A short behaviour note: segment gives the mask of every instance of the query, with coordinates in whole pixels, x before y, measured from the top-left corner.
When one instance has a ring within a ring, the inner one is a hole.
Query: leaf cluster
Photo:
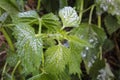
[[[105,48],[107,48],[110,50],[115,46],[111,41],[106,35],[107,34],[111,35],[120,28],[119,13],[120,15],[119,8],[120,0],[97,0],[93,1],[93,5],[88,1],[90,0],[86,0],[84,9],[84,0],[76,0],[75,2],[71,0],[70,1],[64,0],[55,0],[55,3],[51,0],[47,1],[48,0],[38,0],[37,7],[33,11],[27,4],[27,10],[24,9],[24,3],[29,1],[32,5],[32,0],[24,0],[20,1],[16,0],[0,0],[0,12],[1,10],[0,19],[0,30],[5,36],[7,41],[10,48],[7,53],[6,63],[3,68],[2,79],[10,80],[18,80],[16,79],[25,80],[74,80],[74,77],[72,75],[80,80],[84,80],[83,75],[87,73],[92,80],[101,80],[100,78],[110,79],[110,77],[115,77],[112,73],[107,75],[106,65],[108,69],[107,62],[102,57]],[[104,16],[102,21],[102,16],[106,11],[108,15]],[[102,70],[106,70],[104,72],[107,77],[103,76]],[[95,20],[97,19],[92,17],[93,14],[98,20],[98,24]],[[112,47],[108,47],[109,43],[110,43]],[[28,10],[29,7],[32,10]],[[84,66],[85,70],[82,69]],[[88,16],[87,12],[89,14],[89,18]],[[90,4],[86,3],[89,2]],[[104,23],[104,25],[101,24]],[[74,7],[71,6],[76,6]],[[86,16],[87,13],[87,18]]]

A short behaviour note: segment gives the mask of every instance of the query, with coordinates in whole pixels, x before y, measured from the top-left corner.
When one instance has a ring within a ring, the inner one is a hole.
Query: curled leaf
[[[64,27],[74,27],[78,26],[79,22],[79,18],[76,11],[71,7],[65,7],[59,11],[59,15],[62,21]]]

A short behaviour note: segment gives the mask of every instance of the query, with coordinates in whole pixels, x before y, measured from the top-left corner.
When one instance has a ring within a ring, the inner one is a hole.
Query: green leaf
[[[16,8],[18,9],[18,6],[16,0],[8,0],[10,1],[10,5],[11,4]]]
[[[65,72],[63,72],[58,75],[58,76],[46,73],[43,73],[36,75],[29,79],[27,80],[71,80],[69,75]]]
[[[70,58],[70,53],[69,49],[64,46],[60,44],[56,46],[53,46],[49,48],[48,49],[45,54],[45,59],[46,57],[45,64],[45,69],[47,72],[55,75],[60,73],[64,71],[65,70],[65,66],[67,65]]]
[[[55,78],[57,77],[50,74],[42,73],[37,75],[36,75],[29,79],[27,80],[58,80]]]
[[[14,34],[17,40],[16,46],[17,48],[17,52],[19,57],[22,62],[23,70],[27,73],[25,74],[32,72],[38,71],[40,64],[42,52],[42,41],[40,37],[36,37],[35,34],[34,30],[33,29],[30,25],[23,23],[18,23],[20,24],[16,24],[16,26],[14,30]]]
[[[4,23],[8,16],[8,15],[5,11],[0,17],[0,28],[1,28],[3,23]]]
[[[113,15],[120,15],[120,9],[119,4],[120,6],[120,0],[96,0],[96,2],[98,6],[98,7],[102,8],[103,11],[107,11],[109,13]]]
[[[105,66],[104,73],[106,73],[106,77],[105,75],[104,77],[109,80],[110,79],[114,79],[116,74],[115,75],[114,72],[112,72],[110,65],[107,63],[105,63]],[[120,70],[117,70],[118,73],[117,74],[119,74],[119,72]],[[116,77],[116,79],[120,79],[118,78]],[[102,72],[102,71],[101,70],[101,72]],[[120,75],[118,75],[118,76],[119,76]]]
[[[17,14],[18,20],[14,21],[17,23],[21,22],[20,23],[22,22],[27,23],[33,23],[31,24],[35,23],[38,24],[38,20],[39,16],[36,11],[32,10],[31,11],[21,12]]]
[[[82,60],[81,54],[80,54],[82,51],[83,50],[81,46],[78,45],[73,42],[70,42],[70,53],[71,51],[70,58],[69,69],[69,73],[72,74],[76,74],[77,73],[79,77],[81,73],[80,64]]]
[[[8,15],[5,11],[0,17],[0,22],[2,22],[2,23],[7,19]]]
[[[89,36],[91,30],[90,26],[86,23],[81,23],[83,24],[79,25],[79,27],[72,29],[71,32],[72,35],[76,35],[78,37],[82,39],[84,39],[88,40],[88,36]],[[93,32],[93,34],[94,34],[94,33]]]
[[[110,39],[106,39],[103,45],[103,50],[105,53],[112,50],[113,49],[115,45],[114,42],[113,43]]]
[[[18,14],[18,9],[8,0],[0,0],[0,7],[5,10],[9,15],[10,13],[10,15],[12,18],[13,19],[17,18],[16,17],[17,12]]]
[[[92,25],[90,26],[92,26],[92,30],[95,32],[100,43],[103,44],[104,40],[105,42],[106,36],[106,35],[103,29],[102,28],[98,28],[98,26]]]
[[[39,18],[39,16],[36,11],[32,10],[30,11],[22,12],[18,14],[18,17],[23,18]]]
[[[47,14],[43,16],[42,17],[42,24],[46,27],[51,30],[51,29],[54,30],[60,27],[59,18],[55,15],[52,13],[48,13],[50,14]]]
[[[95,25],[90,25],[86,23],[84,23],[79,26],[80,27],[75,28],[71,31],[71,35],[75,35],[81,39],[87,41],[88,41],[89,45],[90,43],[92,47],[91,48],[86,46],[84,50],[82,52],[82,54],[81,54],[88,68],[89,67],[91,66],[87,63],[93,64],[92,63],[94,60],[98,55],[100,50],[99,51],[99,47],[103,45],[104,41],[106,38],[106,36],[103,30],[99,28]]]
[[[67,37],[68,41],[73,42],[78,45],[84,47],[91,47],[91,45],[86,41],[79,38],[80,37],[70,35],[70,36]]]
[[[44,75],[43,75],[37,80],[57,80],[55,76],[48,74]]]
[[[57,42],[53,39],[55,38],[50,37],[50,39],[48,36],[47,38],[43,38],[44,48],[47,48],[55,45],[56,43]]]
[[[57,16],[52,13],[48,13],[50,14],[47,14],[43,16],[42,17],[43,20],[51,20],[58,21],[59,19]]]
[[[57,80],[72,80],[69,78],[71,78],[69,74],[67,72],[67,70],[63,72],[59,74],[58,73],[58,77]]]
[[[107,30],[110,35],[118,29],[120,28],[120,26],[117,22],[117,19],[114,17],[110,15],[109,15],[107,16],[106,16],[104,20],[105,24]],[[118,18],[118,17],[117,16],[117,18]],[[118,21],[119,21],[119,20],[118,19]]]
[[[105,67],[105,61],[103,60],[96,59],[94,64],[93,65],[90,69],[90,75],[92,78],[92,80],[96,80],[99,74],[100,74],[99,71]]]
[[[17,0],[16,3],[17,1],[17,5],[20,11],[24,11],[24,5],[25,7],[24,0]]]
[[[65,7],[59,11],[59,15],[62,21],[63,25],[63,27],[77,27],[79,23],[79,18],[76,11],[71,7]]]
[[[79,27],[73,29],[71,32],[71,34],[75,35],[81,38],[82,39],[84,39],[90,42],[90,43],[96,40],[96,41],[100,40],[98,41],[102,44],[106,38],[106,35],[104,31],[102,30],[104,29],[99,28],[95,25],[92,24],[90,25],[86,23],[81,24]]]
[[[17,63],[18,59],[18,55],[15,53],[9,50],[9,53],[8,51],[6,61],[9,65],[9,66],[14,67]]]

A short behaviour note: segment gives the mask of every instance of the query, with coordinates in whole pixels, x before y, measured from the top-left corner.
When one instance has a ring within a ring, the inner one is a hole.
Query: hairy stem
[[[81,0],[79,13],[80,22],[81,24],[83,12],[81,11],[83,11],[84,1],[85,0]]]
[[[38,20],[39,20],[39,29],[38,34],[41,34],[41,29],[42,25],[40,17]]]
[[[98,15],[98,27],[101,28],[101,15]],[[102,46],[99,47],[100,53],[99,51],[100,55],[99,53],[99,57],[102,61]]]
[[[87,23],[91,24],[93,11],[95,6],[96,5],[92,5],[89,16],[89,22]]]
[[[7,62],[6,62],[3,68],[1,80],[4,80],[3,77],[4,76],[7,65]]]
[[[40,5],[41,0],[38,0],[37,4],[38,2],[37,7],[37,11],[41,10],[40,9],[41,3]]]
[[[101,28],[101,15],[98,15],[98,27]]]
[[[38,35],[41,35],[41,31],[42,23],[40,18],[38,19],[39,21],[39,28]],[[42,52],[42,70],[44,73],[44,54]]]
[[[14,74],[21,61],[19,60],[14,68],[12,72],[12,76],[11,74],[12,77],[12,80],[14,80]]]
[[[1,30],[8,43],[9,46],[12,51],[15,51],[15,49],[13,45],[12,41],[7,33],[4,28],[1,28]]]

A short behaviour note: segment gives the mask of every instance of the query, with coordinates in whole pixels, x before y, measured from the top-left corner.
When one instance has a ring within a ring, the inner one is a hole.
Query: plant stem
[[[80,24],[82,20],[83,11],[82,13],[83,10],[84,2],[84,0],[81,0],[80,4],[80,8],[79,12]]]
[[[91,9],[91,7],[94,5],[92,5],[86,9],[82,11],[84,13]]]
[[[13,45],[12,41],[7,33],[4,28],[1,28],[1,30],[8,43],[10,47],[11,50],[14,51],[15,51],[15,49]]]
[[[14,80],[14,74],[21,61],[19,60],[14,68],[12,72],[12,76],[11,74],[12,77],[12,80]]]
[[[41,34],[41,29],[42,25],[41,20],[42,19],[38,18],[39,24],[39,29],[38,34]]]
[[[100,60],[102,60],[102,46],[99,47],[100,53]]]
[[[7,66],[7,62],[5,62],[5,64],[3,68],[1,80],[3,80],[3,77]]]
[[[62,31],[65,27],[64,24],[61,28]]]
[[[98,15],[98,27],[101,28],[101,15]]]
[[[93,11],[95,6],[96,5],[92,5],[90,12],[89,18],[89,22],[87,23],[91,24]]]
[[[37,7],[37,11],[41,10],[40,9],[41,3],[40,5],[41,0],[38,0],[37,4],[38,2]]]
[[[101,28],[101,15],[98,15],[98,27]],[[99,47],[100,52],[99,57],[101,61],[102,59],[102,46]]]
[[[44,69],[44,54],[42,52],[42,72],[44,73],[45,72]]]
[[[39,28],[38,35],[41,35],[41,31],[42,23],[40,18],[38,19],[39,21]],[[44,55],[42,51],[42,69],[43,67],[42,71],[44,72]]]

